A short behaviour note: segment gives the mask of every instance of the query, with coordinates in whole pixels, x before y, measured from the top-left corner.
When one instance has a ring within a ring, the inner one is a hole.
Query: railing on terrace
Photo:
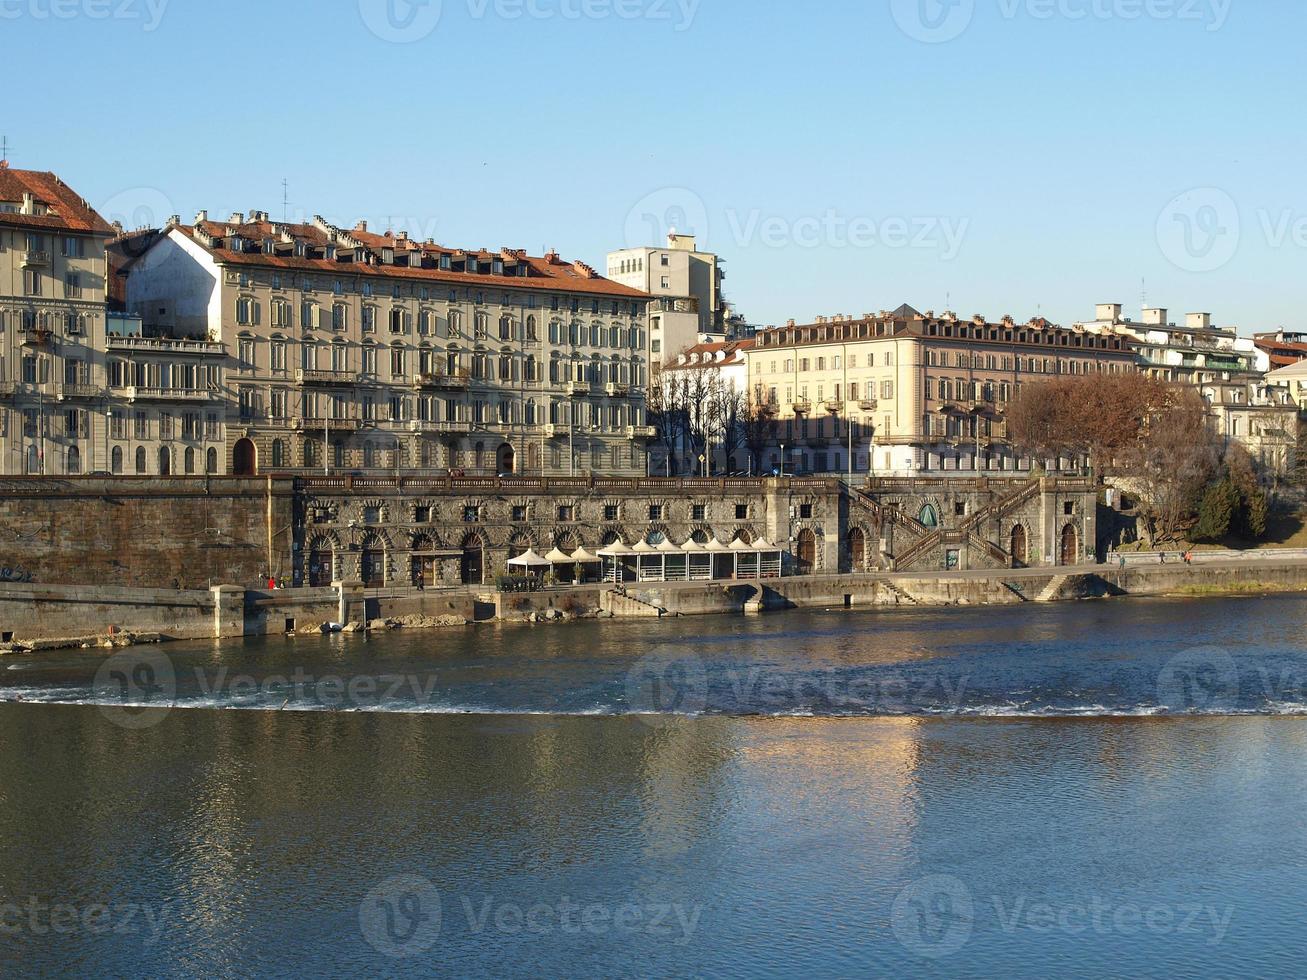
[[[334,476],[295,475],[301,486],[308,490],[328,490],[335,489],[419,491],[431,489],[465,492],[537,492],[542,493],[613,492],[669,494],[679,492],[759,492],[777,484],[797,492],[832,492],[838,489],[840,481],[835,478],[628,478],[595,476],[575,477],[508,477],[469,475],[413,474],[389,475],[377,474],[345,474]]]
[[[109,350],[131,350],[162,353],[189,353],[207,355],[225,355],[225,348],[223,343],[194,339],[165,338],[110,335],[106,339]]]

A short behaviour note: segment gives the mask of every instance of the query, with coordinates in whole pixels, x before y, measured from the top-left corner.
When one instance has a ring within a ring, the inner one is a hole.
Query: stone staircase
[[[1015,508],[1020,506],[1039,494],[1041,490],[1041,480],[1033,479],[1017,490],[977,511],[955,528],[929,530],[920,525],[925,534],[906,551],[895,557],[895,568],[899,570],[910,568],[915,561],[939,545],[948,534],[962,532],[973,546],[986,555],[1000,567],[1010,567],[1012,557],[1005,551],[985,538],[980,530],[987,521],[1000,518]]]
[[[889,579],[882,579],[883,583],[889,592],[896,597],[896,601],[900,604],[919,605],[919,601],[914,597]]]
[[[669,615],[667,610],[654,604],[644,601],[618,589],[608,589],[601,594],[601,609],[617,618],[659,618]]]
[[[1035,600],[1035,602],[1042,603],[1047,603],[1055,601],[1059,593],[1071,577],[1067,575],[1057,575],[1048,583]]]

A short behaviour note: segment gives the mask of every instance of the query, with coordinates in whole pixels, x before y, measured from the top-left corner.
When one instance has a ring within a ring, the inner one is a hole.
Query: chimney
[[[1191,313],[1187,315],[1187,328],[1194,330],[1207,330],[1211,328],[1211,313]]]
[[[172,214],[168,220],[168,227],[174,227],[180,225],[181,222],[181,218],[179,214]]]
[[[34,195],[29,192],[24,192],[22,202],[21,213],[25,215],[33,215],[35,212],[35,200]]]
[[[366,220],[359,220],[352,231],[366,233],[368,230],[368,224]]]
[[[796,325],[796,319],[789,319],[787,322],[787,328],[794,328]]]
[[[1158,325],[1163,326],[1168,325],[1168,311],[1164,308],[1152,308],[1141,311],[1144,325]]]
[[[1120,322],[1122,309],[1122,304],[1115,303],[1096,305],[1095,319],[1099,321],[1106,321],[1114,324]]]
[[[245,223],[244,214],[240,212],[233,212],[229,218],[228,223],[235,226],[241,225]]]
[[[196,215],[194,224],[199,225],[208,221],[208,214],[207,210],[199,210]]]

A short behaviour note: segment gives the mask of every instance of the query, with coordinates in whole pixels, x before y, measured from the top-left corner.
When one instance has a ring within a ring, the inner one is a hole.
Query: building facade
[[[707,338],[724,337],[738,318],[723,297],[722,284],[726,274],[721,259],[715,254],[698,250],[695,237],[672,231],[664,248],[639,247],[608,253],[607,276],[614,281],[653,296],[649,319],[649,359],[655,373],[683,351]]]
[[[649,376],[647,294],[602,278],[582,263],[513,250],[465,251],[368,231],[366,222],[346,231],[316,216],[310,224],[281,224],[258,211],[214,222],[202,211],[190,226],[175,219],[139,258],[124,266],[126,306],[143,319],[145,337],[110,351],[110,385],[122,379],[201,415],[201,434],[208,442],[210,413],[219,417],[219,472],[307,471],[325,474],[365,470],[567,475],[586,473],[644,475],[648,428],[644,392]]]
[[[759,332],[747,354],[751,404],[779,424],[774,446],[767,451],[770,467],[800,472],[849,472],[856,475],[887,476],[1028,472],[1034,468],[1073,470],[1077,460],[1036,461],[1020,456],[1007,441],[1005,408],[1024,384],[1070,375],[1134,371],[1134,356],[1122,338],[1062,328],[1039,319],[1020,325],[1008,316],[994,324],[979,316],[963,321],[951,312],[938,316],[905,307],[856,319],[841,315]]]
[[[53,173],[12,169],[0,162],[0,399],[0,465],[8,474],[75,475],[108,468],[106,364],[104,350],[106,323],[106,276],[105,243],[114,232],[93,209]]]

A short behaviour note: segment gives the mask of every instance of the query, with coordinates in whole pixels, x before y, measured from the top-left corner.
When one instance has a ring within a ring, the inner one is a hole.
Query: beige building
[[[724,336],[731,311],[723,297],[722,288],[725,273],[718,255],[698,250],[695,236],[679,235],[673,230],[663,248],[638,247],[608,253],[607,274],[611,280],[653,296],[649,319],[649,359],[655,373],[683,351],[710,337]]]
[[[11,169],[0,161],[0,400],[0,465],[6,473],[64,475],[107,469],[104,338],[106,326],[106,269],[104,245],[113,232],[89,204],[52,173]]]
[[[574,473],[645,474],[648,438],[644,391],[648,379],[646,293],[602,278],[585,264],[513,250],[467,251],[369,231],[365,222],[347,231],[315,216],[311,224],[283,224],[258,211],[214,222],[202,211],[189,226],[176,220],[125,270],[127,307],[144,320],[144,337],[108,361],[109,383],[166,393],[200,417],[200,433],[207,440],[211,413],[222,431],[219,468],[222,472],[387,470],[569,475]]]
[[[1019,456],[1007,442],[1004,408],[1023,384],[1060,376],[1134,371],[1134,357],[1123,338],[1058,327],[1040,319],[1021,325],[1009,317],[993,324],[981,316],[965,321],[950,313],[937,316],[904,306],[878,315],[821,317],[814,323],[760,331],[747,354],[751,404],[778,420],[777,446],[769,453],[768,466],[788,472],[840,472],[876,476],[1029,471],[1036,462]],[[1076,461],[1039,461],[1044,466],[1073,469]]]

